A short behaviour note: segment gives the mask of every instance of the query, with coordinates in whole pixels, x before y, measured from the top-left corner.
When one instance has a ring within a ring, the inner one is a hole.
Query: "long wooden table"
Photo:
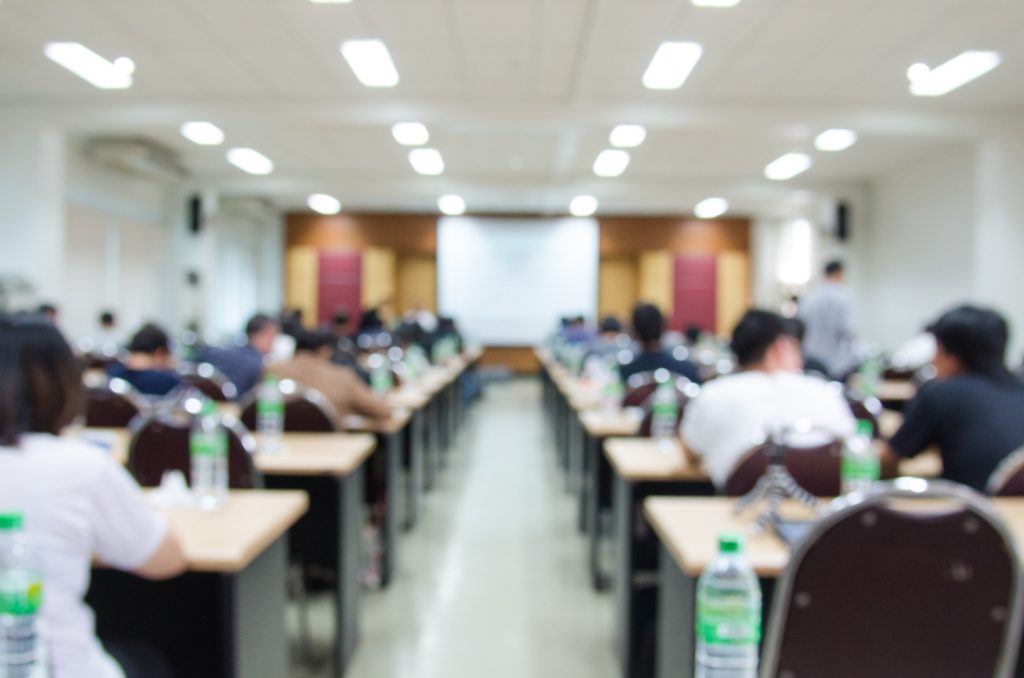
[[[100,566],[95,567],[87,600],[96,612],[97,632],[103,641],[142,642],[164,655],[179,676],[239,678],[279,678],[290,673],[285,613],[287,599],[288,531],[308,509],[308,498],[303,492],[231,491],[224,509],[212,512],[183,508],[159,508],[182,543],[188,569],[184,575],[168,581],[151,581]]]

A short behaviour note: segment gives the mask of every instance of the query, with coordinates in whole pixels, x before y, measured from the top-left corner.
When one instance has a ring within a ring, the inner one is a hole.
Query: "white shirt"
[[[47,645],[53,668],[52,678],[124,678],[121,668],[106,654],[95,635],[93,614],[83,600],[89,584],[91,562],[94,556],[108,565],[125,570],[135,570],[150,559],[164,539],[167,527],[164,519],[147,504],[137,484],[125,470],[102,451],[86,443],[42,434],[23,435],[19,448],[0,447],[0,511],[18,511],[24,514],[25,528],[43,563],[43,615]]]
[[[839,437],[845,437],[855,432],[856,422],[840,389],[822,379],[800,373],[751,371],[721,377],[705,384],[697,398],[686,407],[681,433],[689,450],[702,457],[703,465],[718,488],[724,487],[733,470],[747,452],[765,440],[774,426],[806,419],[814,429]]]

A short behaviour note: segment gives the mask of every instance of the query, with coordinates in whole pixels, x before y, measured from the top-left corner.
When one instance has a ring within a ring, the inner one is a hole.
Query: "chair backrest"
[[[317,390],[304,387],[291,380],[282,380],[279,384],[284,400],[284,430],[290,432],[333,432],[342,430],[339,417],[336,410],[327,398]],[[259,388],[253,390],[242,403],[242,410],[240,418],[243,424],[251,430],[257,430],[258,422],[257,408]]]
[[[85,425],[89,427],[114,428],[125,428],[136,417],[148,411],[148,406],[131,385],[120,379],[109,379],[86,385],[86,402]]]
[[[700,386],[684,377],[677,377],[674,382],[677,399],[677,415],[674,429],[678,430],[684,416],[688,403],[700,393]],[[642,404],[645,412],[638,433],[639,437],[650,437],[653,421],[653,411],[651,405],[653,394]]]
[[[191,466],[189,444],[191,417],[181,410],[167,411],[138,420],[133,426],[129,447],[127,468],[141,486],[158,486],[166,470],[181,470],[191,483]],[[229,487],[235,489],[263,488],[263,478],[254,465],[252,456],[256,446],[252,435],[232,417],[223,416],[220,421],[227,431]]]
[[[197,390],[204,396],[216,402],[230,402],[235,400],[238,396],[237,388],[225,375],[209,363],[201,363],[195,364],[183,363],[178,370],[183,385]]]
[[[862,678],[866,676],[934,677],[939,676],[1012,676],[1021,626],[1021,566],[1014,540],[988,500],[966,487],[947,482],[901,479],[879,485],[875,491],[837,500],[837,508],[800,541],[776,587],[763,655],[761,677],[793,677]]]
[[[987,482],[986,491],[991,496],[1024,496],[1024,445],[1014,452],[1007,456],[996,468]]]
[[[644,372],[631,375],[626,381],[622,403],[622,408],[631,407],[642,407],[652,396],[657,387],[657,383],[652,372]]]
[[[879,423],[879,418],[882,414],[883,408],[881,401],[877,397],[871,396],[865,396],[850,390],[844,390],[844,396],[851,412],[856,419],[870,421],[872,429],[872,438],[880,438]]]
[[[785,467],[800,486],[815,496],[828,497],[840,495],[841,486],[840,475],[842,451],[842,441],[833,440],[826,443],[810,446],[784,445]],[[768,444],[761,444],[751,449],[736,466],[726,482],[724,493],[729,496],[740,496],[750,491],[765,472],[768,465]]]

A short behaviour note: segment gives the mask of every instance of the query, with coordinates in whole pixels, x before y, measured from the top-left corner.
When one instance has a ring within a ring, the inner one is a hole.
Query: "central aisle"
[[[612,597],[595,595],[587,584],[584,541],[575,528],[575,509],[556,465],[552,442],[542,415],[540,388],[536,381],[513,381],[489,386],[483,399],[475,405],[457,446],[450,451],[448,467],[440,475],[440,486],[427,496],[421,524],[401,541],[400,568],[389,590],[365,595],[361,644],[345,678],[612,678],[617,675],[612,642]]]

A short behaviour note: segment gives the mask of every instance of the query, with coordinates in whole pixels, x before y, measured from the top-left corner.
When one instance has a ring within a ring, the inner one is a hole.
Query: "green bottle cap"
[[[874,432],[874,428],[871,421],[865,419],[861,419],[857,421],[857,433],[861,435],[871,437]]]
[[[0,513],[0,530],[15,530],[23,528],[23,515],[20,513],[12,512],[10,513]]]
[[[719,549],[720,553],[738,553],[742,550],[743,538],[741,534],[733,532],[729,532],[719,535]]]

